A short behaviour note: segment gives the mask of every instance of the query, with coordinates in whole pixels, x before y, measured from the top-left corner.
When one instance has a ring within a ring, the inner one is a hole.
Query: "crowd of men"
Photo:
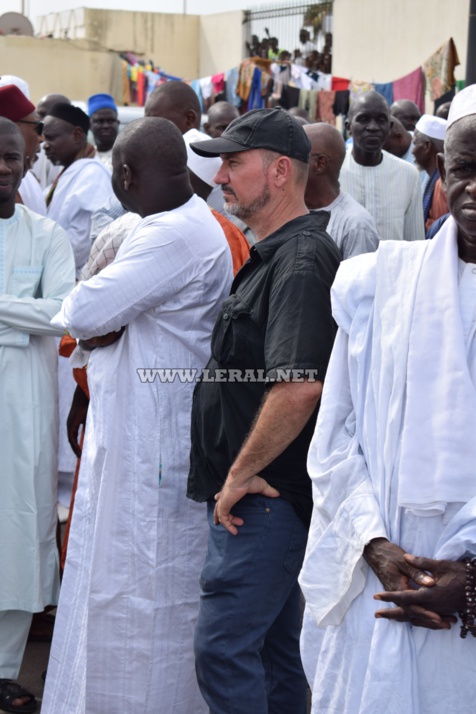
[[[312,40],[310,30],[304,27],[299,30],[299,42],[293,52],[280,48],[278,38],[270,36],[268,28],[264,28],[267,35],[260,40],[257,35],[252,35],[251,42],[246,43],[249,56],[272,60],[279,63],[287,63],[291,62],[298,65],[307,67],[308,71],[330,74],[332,69],[332,33],[319,31],[317,39]]]
[[[353,101],[346,121],[349,147],[335,127],[294,116],[280,107],[242,113],[224,101],[213,105],[202,128],[198,98],[187,83],[171,80],[150,93],[143,117],[120,129],[114,97],[102,93],[89,98],[87,115],[62,94],[47,94],[35,107],[24,79],[3,76],[0,83],[0,387],[2,465],[0,513],[0,710],[29,714],[39,706],[34,696],[17,681],[34,614],[58,604],[42,705],[42,714],[307,714],[310,686],[313,714],[440,714],[473,712],[476,690],[472,666],[476,645],[476,84],[465,88],[438,116],[424,115],[407,99],[390,106],[372,90]],[[57,537],[57,500],[70,506],[61,554]]]

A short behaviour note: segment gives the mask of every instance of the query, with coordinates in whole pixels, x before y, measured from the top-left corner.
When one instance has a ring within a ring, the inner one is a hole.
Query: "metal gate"
[[[333,4],[332,0],[325,0],[321,2],[305,3],[291,0],[283,5],[266,5],[246,11],[244,20],[245,28],[245,37],[250,49],[251,55],[256,38],[260,43],[263,38],[275,37],[278,41],[278,49],[290,51],[292,57],[295,49],[299,47],[299,38],[300,30],[304,28],[310,32],[310,38],[315,44],[318,51],[322,52],[326,43],[326,35],[332,34],[332,16]]]

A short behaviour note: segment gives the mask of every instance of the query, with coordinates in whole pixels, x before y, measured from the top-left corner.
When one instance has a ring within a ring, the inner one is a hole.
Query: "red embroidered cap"
[[[28,100],[21,90],[16,86],[12,84],[0,88],[0,116],[7,118],[15,122],[20,120],[34,112],[36,108],[34,104]]]

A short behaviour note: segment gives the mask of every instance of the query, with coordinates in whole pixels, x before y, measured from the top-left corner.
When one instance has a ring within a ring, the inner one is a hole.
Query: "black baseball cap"
[[[309,163],[309,156],[311,149],[311,144],[301,125],[282,108],[277,107],[273,109],[255,109],[233,120],[220,137],[213,139],[189,144],[193,151],[202,157],[216,157],[222,154],[245,151],[253,149],[265,149],[277,152],[281,155],[296,159],[305,163]]]

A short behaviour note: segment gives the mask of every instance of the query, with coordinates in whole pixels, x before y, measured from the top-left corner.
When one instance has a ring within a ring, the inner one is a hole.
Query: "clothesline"
[[[399,99],[411,99],[424,113],[425,107],[425,91],[433,102],[455,87],[454,69],[460,63],[452,37],[427,59],[422,65],[403,77],[387,83],[376,83],[372,81],[344,78],[316,71],[312,72],[305,67],[288,62],[280,62],[254,57],[243,60],[239,66],[218,74],[188,81],[198,96],[203,111],[207,110],[210,104],[221,99],[225,99],[239,108],[248,110],[278,104],[287,109],[297,106],[307,110],[311,118],[335,124],[336,115],[347,114],[350,102],[362,93],[374,89],[383,95],[389,104]],[[123,104],[136,103],[143,107],[149,93],[164,81],[174,81],[182,79],[153,66],[151,62],[145,63],[132,54],[121,55],[123,62]]]

